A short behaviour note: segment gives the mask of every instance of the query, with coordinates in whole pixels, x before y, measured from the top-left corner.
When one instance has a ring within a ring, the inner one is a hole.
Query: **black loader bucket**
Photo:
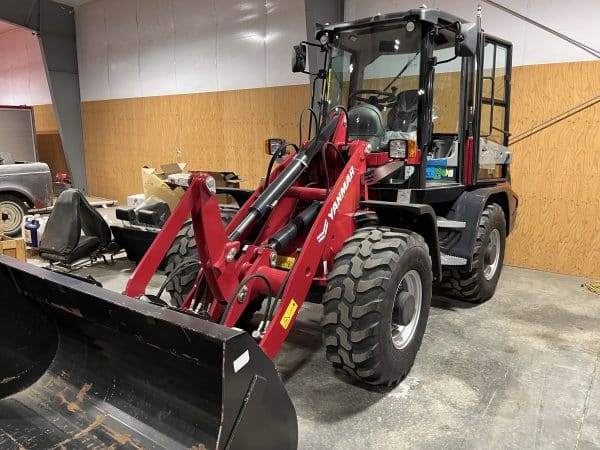
[[[126,297],[76,279],[0,256],[0,448],[28,449],[180,449],[288,449],[297,447],[297,419],[294,408],[272,363],[247,333],[218,325],[178,311]]]

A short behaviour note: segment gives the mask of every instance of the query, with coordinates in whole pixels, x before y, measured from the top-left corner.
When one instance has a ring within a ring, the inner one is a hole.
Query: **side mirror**
[[[476,52],[478,33],[477,25],[474,23],[466,23],[458,25],[457,33],[455,43],[455,56],[468,57],[475,56]]]
[[[293,47],[292,60],[292,72],[296,73],[297,72],[304,72],[306,68],[307,47],[303,44],[300,44]]]

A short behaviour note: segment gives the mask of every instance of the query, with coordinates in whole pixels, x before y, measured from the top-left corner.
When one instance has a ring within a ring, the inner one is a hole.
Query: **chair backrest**
[[[62,193],[56,201],[51,214],[46,225],[45,231],[40,242],[40,252],[49,253],[60,255],[68,255],[77,247],[81,234],[81,223],[78,210],[79,198],[79,192],[72,189]]]
[[[63,192],[57,200],[48,221],[40,243],[40,252],[61,255],[70,255],[79,245],[82,230],[86,236],[98,237],[101,247],[107,247],[111,241],[111,232],[107,223],[93,206],[89,203],[81,192],[75,189],[70,189]]]
[[[92,236],[97,237],[100,241],[100,245],[105,248],[109,245],[112,239],[112,236],[110,228],[104,219],[97,210],[91,205],[80,191],[76,191],[79,195],[79,206],[78,210],[81,223],[81,228],[86,236]]]
[[[395,104],[388,114],[387,122],[389,130],[407,132],[416,131],[417,127],[419,91],[415,89],[401,92],[397,95],[397,100]]]

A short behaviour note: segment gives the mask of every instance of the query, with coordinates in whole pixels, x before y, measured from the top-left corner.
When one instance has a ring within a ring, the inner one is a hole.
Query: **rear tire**
[[[460,268],[445,268],[443,272],[443,281],[441,285],[441,293],[448,296],[467,302],[480,303],[490,299],[494,294],[502,271],[506,237],[506,222],[503,209],[497,204],[493,203],[487,206],[480,217],[474,249],[472,270],[468,271]]]
[[[26,203],[18,197],[8,194],[0,194],[0,209],[3,214],[7,216],[7,220],[3,220],[4,234],[11,237],[17,236],[21,234],[21,229],[25,216],[29,209]]]
[[[168,276],[178,267],[182,264],[189,261],[198,261],[198,252],[193,227],[192,221],[188,220],[181,229],[166,256],[165,274]],[[187,295],[191,290],[194,284],[199,271],[200,265],[194,265],[183,270],[168,283],[165,290],[170,294],[171,300],[171,304],[176,307],[181,306]],[[225,226],[227,226],[235,214],[234,209],[230,206],[225,207],[221,207],[221,217]]]
[[[327,288],[323,300],[324,310],[322,322],[327,359],[337,368],[343,369],[352,376],[366,383],[376,385],[393,385],[401,381],[408,373],[413,364],[425,331],[430,307],[432,287],[432,267],[428,247],[422,236],[410,231],[395,231],[385,228],[370,227],[359,230],[345,242],[343,248],[336,257],[334,267],[328,278]],[[413,296],[413,301],[406,301],[407,294]],[[401,300],[408,307],[400,307]],[[406,317],[401,317],[404,310]]]

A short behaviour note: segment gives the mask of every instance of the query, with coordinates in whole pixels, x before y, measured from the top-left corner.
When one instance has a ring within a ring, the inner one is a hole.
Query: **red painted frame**
[[[251,275],[260,274],[268,279],[274,296],[280,289],[289,271],[273,267],[271,263],[275,250],[266,245],[270,237],[290,221],[301,201],[323,201],[322,206],[311,228],[297,239],[297,245],[283,255],[295,257],[295,261],[272,320],[260,342],[260,346],[269,357],[275,357],[292,327],[313,283],[322,285],[343,243],[354,231],[354,214],[365,195],[362,179],[366,169],[367,141],[353,141],[346,147],[346,121],[341,119],[331,140],[340,152],[347,150],[347,160],[344,164],[336,151],[327,144],[323,150],[328,166],[329,183],[324,183],[323,158],[317,155],[306,172],[317,174],[320,181],[318,186],[304,186],[300,181],[290,188],[272,210],[257,237],[250,244],[243,235],[239,241],[230,241],[228,235],[247,214],[251,205],[265,187],[261,186],[241,208],[227,228],[222,225],[217,197],[207,186],[208,174],[197,173],[190,176],[190,187],[129,280],[124,294],[134,298],[145,294],[148,285],[182,226],[191,214],[202,269],[198,276],[195,287],[183,303],[182,309],[194,310],[197,306],[195,302],[195,291],[203,279],[209,294],[209,312],[213,320],[233,328],[250,303],[262,299],[267,293],[266,283],[261,278],[253,278],[245,284],[247,290],[242,300],[237,292],[243,279]],[[271,183],[291,161],[292,155],[272,173]],[[227,306],[227,316],[223,316]]]

